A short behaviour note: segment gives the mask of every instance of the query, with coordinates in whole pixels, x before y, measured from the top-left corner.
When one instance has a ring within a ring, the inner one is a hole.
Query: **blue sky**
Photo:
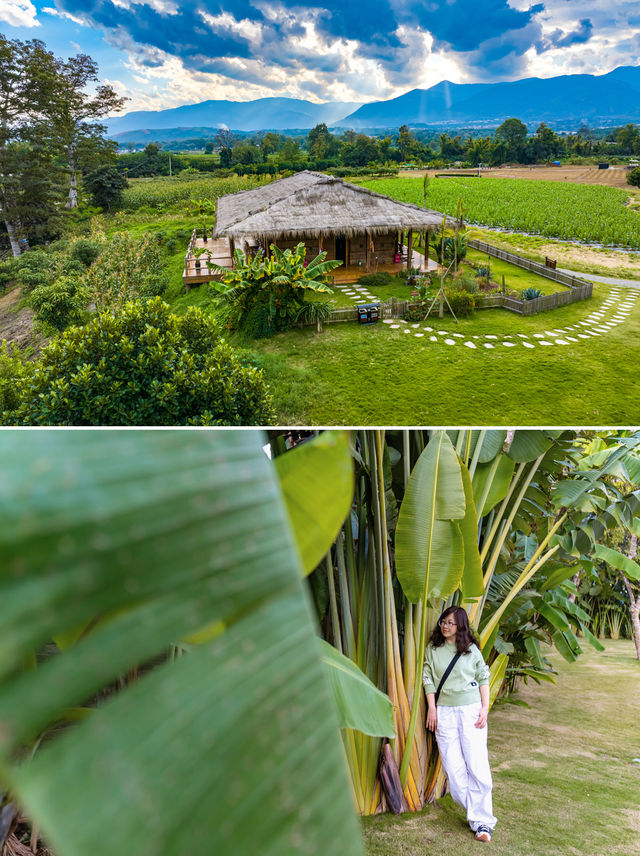
[[[532,3],[528,0],[309,0],[115,0],[0,0],[0,32],[10,38],[39,38],[60,57],[86,52],[99,62],[101,77],[130,99],[126,109],[161,109],[215,98],[245,101],[260,97],[285,96],[320,101],[368,101],[391,98],[417,87],[426,88],[446,79],[457,83],[490,82],[533,76],[547,77],[567,73],[603,74],[620,65],[640,64],[640,3],[636,0],[546,0]]]

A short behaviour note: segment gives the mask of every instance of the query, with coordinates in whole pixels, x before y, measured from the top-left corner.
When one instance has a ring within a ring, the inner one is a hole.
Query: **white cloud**
[[[37,10],[30,0],[3,0],[0,3],[0,20],[14,27],[26,27],[28,28],[40,26],[37,16]]]
[[[43,7],[42,12],[55,17],[59,17],[64,18],[70,20],[79,25],[84,26],[90,26],[88,22],[73,15],[67,12],[63,11],[62,12],[55,8],[51,7]]]

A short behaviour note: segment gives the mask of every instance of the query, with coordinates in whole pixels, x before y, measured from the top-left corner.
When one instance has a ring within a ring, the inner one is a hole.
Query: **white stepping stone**
[[[540,345],[551,346],[552,344],[552,343],[543,339],[542,338],[539,342]]]
[[[419,323],[415,323],[411,325],[414,329],[419,327]]]
[[[409,332],[411,331],[407,328],[403,329],[403,332],[407,334],[411,333]]]
[[[578,339],[571,337],[567,336],[567,339],[572,342],[578,342]]]
[[[477,347],[474,343],[470,341],[466,341],[465,343],[464,341],[464,345],[472,349],[476,349]]]
[[[485,338],[486,337],[488,339],[497,340],[499,336],[491,334],[486,334]]]
[[[432,332],[433,328],[429,326],[425,326],[427,327],[424,327],[424,330],[428,332]]]
[[[425,334],[421,332],[417,332],[413,334],[415,335],[413,336],[418,337],[423,337],[424,335]]]
[[[392,323],[392,319],[382,319],[383,321],[383,323],[390,324]]]
[[[445,344],[450,345],[455,345],[455,340],[453,339],[448,338],[446,339],[445,340]]]
[[[590,338],[589,336],[581,333],[579,333],[578,336],[582,339],[586,339]]]
[[[493,349],[494,347],[494,345],[490,343],[484,343],[484,347],[488,349]]]
[[[503,341],[503,346],[508,347],[515,347],[515,343],[507,341]]]
[[[566,345],[570,344],[566,341],[562,339],[559,338],[555,340],[555,343],[561,345]]]
[[[534,344],[523,340],[522,345],[525,347],[530,349],[535,347]]]
[[[391,329],[398,329],[400,325],[398,324],[392,324],[391,327]]]
[[[459,338],[464,338],[464,335],[460,333],[453,333],[453,336]]]
[[[539,339],[543,339],[544,338],[544,334],[540,333],[535,333],[534,336]]]
[[[433,342],[437,342],[438,340],[437,336],[431,336],[430,339]]]
[[[449,332],[440,330],[441,331],[437,331],[438,333],[438,335],[445,336],[449,334],[447,333]]]
[[[528,339],[528,336],[525,334],[519,333],[518,336],[519,336],[523,339]]]
[[[476,340],[480,338],[480,336],[478,335],[474,335],[473,338],[476,339]]]

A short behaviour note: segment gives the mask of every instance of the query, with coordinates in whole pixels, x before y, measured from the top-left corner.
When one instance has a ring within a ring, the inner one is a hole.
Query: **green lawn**
[[[326,325],[321,335],[310,329],[292,331],[252,345],[272,386],[280,424],[397,425],[542,425],[575,424],[609,425],[636,424],[640,421],[640,400],[637,395],[637,368],[640,363],[640,302],[636,305],[630,318],[601,337],[561,346],[527,348],[521,347],[485,349],[481,338],[475,351],[459,343],[453,347],[391,329],[386,325],[359,326],[355,323]],[[457,324],[450,318],[429,320],[428,324],[439,330],[471,336],[524,334],[529,336],[578,322],[600,307],[611,291],[610,286],[594,286],[594,298],[552,311],[525,318],[501,309],[481,311]]]
[[[640,765],[632,760],[640,757],[637,711],[640,707],[640,666],[630,640],[606,641],[606,652],[600,655],[588,646],[577,662],[570,665],[554,654],[550,657],[559,673],[556,686],[531,684],[519,693],[531,708],[503,705],[495,708],[489,716],[489,750],[494,779],[494,812],[499,821],[490,845],[475,842],[466,823],[463,810],[447,796],[419,814],[381,815],[362,819],[367,856],[429,856],[446,852],[466,853],[487,848],[495,856],[637,856],[640,825]]]

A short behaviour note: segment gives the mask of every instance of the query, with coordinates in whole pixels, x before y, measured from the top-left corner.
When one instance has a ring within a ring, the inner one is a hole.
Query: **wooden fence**
[[[540,263],[529,260],[517,255],[494,247],[481,241],[470,239],[466,243],[470,249],[475,249],[493,257],[501,259],[523,269],[528,270],[572,289],[587,286],[592,290],[592,284],[575,276],[558,271]],[[584,299],[583,296],[576,299]]]

